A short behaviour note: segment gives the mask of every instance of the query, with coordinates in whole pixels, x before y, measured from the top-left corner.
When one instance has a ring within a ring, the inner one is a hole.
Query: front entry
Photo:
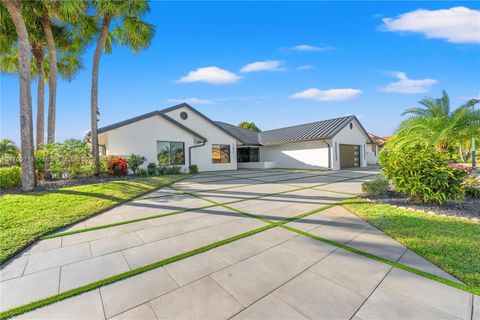
[[[254,162],[259,162],[259,148],[257,147],[240,147],[242,148],[237,148],[237,162],[241,163]]]
[[[359,167],[360,167],[360,146],[358,145],[353,145],[341,144],[339,145],[340,155],[340,169],[346,168]]]

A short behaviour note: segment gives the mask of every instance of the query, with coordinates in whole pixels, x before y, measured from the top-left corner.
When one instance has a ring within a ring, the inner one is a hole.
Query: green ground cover
[[[378,228],[410,249],[470,286],[480,290],[480,223],[461,218],[432,215],[416,211],[397,208],[390,205],[373,203],[362,200],[346,202],[343,206],[360,217]]]
[[[2,262],[43,235],[59,229],[132,199],[146,193],[184,178],[184,174],[174,176],[165,176],[138,178],[127,180],[114,181],[59,189],[42,192],[36,192],[21,194],[8,194],[0,197],[0,261]]]

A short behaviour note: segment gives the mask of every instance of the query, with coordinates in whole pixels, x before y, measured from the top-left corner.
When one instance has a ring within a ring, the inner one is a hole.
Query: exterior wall
[[[324,141],[316,140],[318,141],[289,143],[277,145],[260,147],[260,161],[275,162],[275,167],[284,168],[319,168],[317,167],[328,168],[328,146]]]
[[[274,162],[265,161],[261,161],[259,162],[248,162],[238,163],[238,169],[268,169],[275,168],[276,163]]]
[[[356,121],[352,121],[353,125],[351,130],[349,124],[344,127],[341,131],[336,134],[332,140],[332,145],[333,149],[332,156],[332,170],[340,170],[340,163],[339,144],[360,145],[360,167],[367,167],[366,149],[367,143],[371,142],[364,133],[359,127],[359,125]]]
[[[123,156],[127,156],[133,153],[141,155],[148,159],[142,167],[146,167],[151,162],[158,164],[157,157],[157,141],[169,141],[184,142],[185,148],[185,165],[181,167],[183,171],[188,169],[188,148],[194,144],[194,137],[188,133],[162,118],[158,116],[155,116],[100,134],[99,137],[100,144],[106,143],[107,155]]]
[[[378,145],[374,144],[368,144],[367,147],[366,152],[367,150],[367,164],[377,164],[378,162],[378,156],[380,149]],[[372,149],[372,147],[374,147],[376,151],[375,153]]]
[[[165,113],[170,117],[194,131],[203,136],[207,139],[206,145],[192,149],[192,164],[196,164],[199,168],[200,171],[237,170],[237,159],[236,152],[237,140],[226,133],[188,108],[183,107]],[[230,145],[230,163],[212,163],[212,144],[223,144]],[[187,112],[188,118],[184,120],[180,118],[180,114],[182,111]]]

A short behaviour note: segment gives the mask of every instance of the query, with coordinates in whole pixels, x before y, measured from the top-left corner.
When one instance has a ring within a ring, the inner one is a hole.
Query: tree
[[[239,127],[255,132],[261,132],[261,130],[257,127],[255,123],[253,122],[242,121],[241,123],[240,121]]]
[[[33,131],[33,122],[30,85],[31,84],[30,67],[30,54],[31,50],[28,33],[21,11],[19,3],[15,0],[1,0],[7,10],[16,30],[18,38],[18,64],[20,87],[20,126],[22,166],[22,189],[26,191],[32,190],[35,186],[34,152]],[[3,14],[1,19],[7,19]]]
[[[480,136],[480,112],[473,107],[480,101],[474,98],[451,112],[450,101],[447,93],[443,90],[442,97],[437,99],[429,98],[425,98],[418,103],[422,106],[408,109],[402,115],[413,115],[401,123],[396,132],[397,137],[389,144],[392,146],[396,145],[413,144],[433,145],[440,151],[446,152],[451,148],[456,146],[459,150],[460,156],[464,161],[464,154],[462,147],[468,144],[469,140],[473,137]]]
[[[91,95],[91,132],[92,154],[94,158],[94,175],[100,175],[100,163],[97,126],[98,128],[98,90],[99,68],[100,60],[102,52],[111,53],[114,44],[127,46],[136,52],[149,46],[154,33],[154,29],[152,25],[142,21],[143,15],[149,11],[149,6],[146,0],[94,0],[93,4],[99,18],[100,32],[99,32],[96,46],[93,57]],[[112,22],[115,26],[112,31],[110,29]]]
[[[17,146],[16,146],[14,142],[8,139],[2,139],[0,142],[0,159],[1,159],[0,163],[4,163],[6,159],[6,158],[11,157],[9,158],[14,158],[18,155],[19,151]]]
[[[37,109],[36,132],[36,146],[38,150],[45,143],[44,136],[44,94],[45,78],[49,79],[49,58],[45,57],[46,43],[45,37],[40,20],[31,6],[31,2],[27,2],[22,8],[22,13],[27,26],[30,42],[32,47],[31,76],[33,78],[38,77],[37,92]],[[74,37],[72,33],[64,26],[59,26],[55,25],[52,29],[56,39],[55,41],[59,43],[60,54],[60,58],[57,62],[57,68],[61,77],[69,82],[73,77],[82,67],[82,62],[80,58],[80,50],[76,49]],[[17,40],[14,25],[5,20],[2,26],[3,35],[7,35],[1,43],[0,68],[0,72],[10,74],[18,74],[18,57]]]

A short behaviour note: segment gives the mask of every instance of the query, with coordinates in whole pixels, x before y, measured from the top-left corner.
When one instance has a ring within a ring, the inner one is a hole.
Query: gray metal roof
[[[259,140],[259,136],[256,132],[223,122],[215,121],[216,124],[220,126],[233,135],[240,141],[245,145],[260,145]]]
[[[264,131],[259,134],[260,138],[260,143],[263,145],[268,145],[285,143],[294,142],[333,138],[340,130],[353,120],[356,119],[355,116],[347,116],[338,118],[320,121],[288,127],[265,131]],[[368,137],[367,133],[365,132],[366,136]]]

